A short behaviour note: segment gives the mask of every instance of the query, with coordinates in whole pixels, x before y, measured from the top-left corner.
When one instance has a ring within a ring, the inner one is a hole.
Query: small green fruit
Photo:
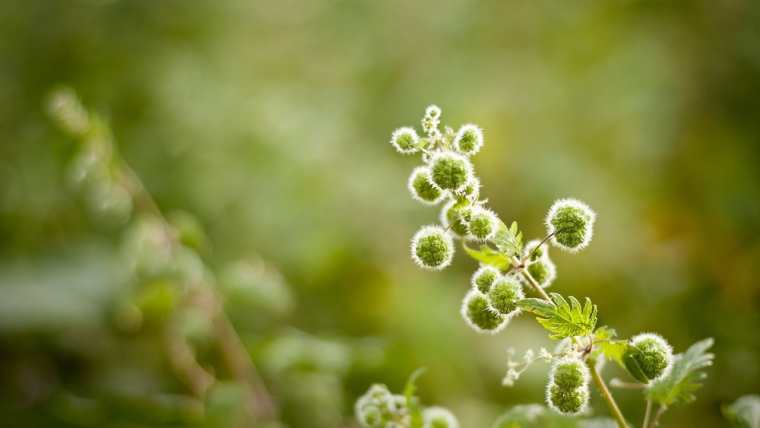
[[[561,199],[554,203],[550,209],[546,219],[547,231],[549,234],[553,234],[551,241],[554,245],[569,252],[576,252],[586,247],[592,239],[594,225],[596,214],[584,203],[574,199]]]
[[[414,169],[408,181],[408,187],[413,199],[428,205],[434,205],[440,202],[445,195],[441,190],[432,184],[429,168],[423,166]]]
[[[662,378],[670,371],[673,361],[672,349],[665,339],[658,335],[651,333],[644,333],[636,336],[631,339],[623,355],[623,361],[627,369],[632,376],[641,382],[645,383]]]
[[[467,158],[454,152],[442,152],[434,154],[430,162],[430,166],[432,182],[442,190],[448,190],[457,192],[464,189],[473,175],[472,166]]]
[[[476,290],[470,290],[464,298],[461,313],[463,317],[470,327],[477,332],[482,333],[496,333],[506,326],[508,319],[499,313],[491,307],[486,296]]]
[[[509,275],[498,278],[491,287],[487,295],[491,306],[493,308],[501,314],[508,316],[516,315],[518,310],[517,306],[517,302],[524,298],[521,283],[513,276]]]
[[[483,294],[487,294],[494,282],[501,277],[499,270],[491,266],[481,266],[473,275],[471,281],[472,286]]]
[[[431,270],[442,270],[450,264],[453,257],[454,249],[453,239],[449,233],[441,227],[432,225],[422,227],[414,236],[412,240],[411,247],[412,258],[420,267]]]

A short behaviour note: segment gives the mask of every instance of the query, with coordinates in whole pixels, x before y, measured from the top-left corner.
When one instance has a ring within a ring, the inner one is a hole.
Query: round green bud
[[[467,158],[459,154],[452,152],[440,152],[433,155],[430,160],[430,166],[432,182],[438,187],[443,190],[448,190],[458,192],[464,189],[472,177],[473,173],[472,165]]]
[[[479,207],[471,209],[470,219],[468,226],[469,231],[471,236],[480,240],[489,240],[495,235],[498,225],[498,217],[492,211]]]
[[[390,142],[396,149],[399,153],[406,154],[412,154],[418,151],[420,143],[419,138],[415,130],[410,127],[403,127],[395,130],[392,134]]]
[[[623,361],[629,373],[641,382],[645,383],[663,378],[671,370],[673,362],[673,355],[671,346],[661,336],[651,333],[644,333],[636,336],[631,339],[623,355]]]
[[[564,415],[576,415],[584,411],[588,402],[589,396],[588,388],[583,387],[571,389],[564,388],[556,384],[550,383],[547,389],[547,404],[554,410]]]
[[[551,240],[552,244],[568,252],[576,252],[584,248],[590,243],[593,233],[593,227],[596,216],[594,212],[584,203],[574,199],[562,199],[555,202],[550,209],[546,219],[547,230],[549,234],[553,234]]]
[[[450,264],[454,253],[454,247],[453,240],[450,234],[440,226],[434,225],[422,227],[413,237],[411,243],[411,250],[412,258],[416,264],[425,269],[434,270],[442,270]]]
[[[559,360],[552,366],[550,374],[550,382],[565,390],[574,389],[581,387],[587,387],[589,382],[590,376],[589,371],[585,364],[580,360],[576,358],[564,358]]]
[[[464,188],[460,193],[460,197],[473,202],[478,200],[480,195],[480,190],[481,184],[479,179],[473,175],[467,184]]]
[[[445,408],[436,406],[427,407],[423,412],[423,417],[424,423],[423,428],[459,428],[459,422],[452,412]]]
[[[494,283],[487,294],[491,308],[502,314],[510,317],[518,314],[517,302],[524,298],[522,287],[518,279],[510,275],[499,277]]]
[[[441,210],[440,221],[444,227],[448,228],[453,232],[455,236],[460,237],[466,236],[469,232],[468,225],[471,213],[471,208],[468,201],[458,201],[452,200],[445,204]]]
[[[501,277],[499,270],[491,266],[485,265],[476,270],[471,279],[472,287],[484,294],[488,293],[495,281]]]
[[[465,297],[462,304],[461,313],[464,319],[471,328],[477,332],[494,334],[500,331],[506,326],[508,319],[492,308],[488,301],[488,298],[477,290],[470,290]]]
[[[529,263],[527,266],[527,271],[536,282],[543,288],[548,288],[556,277],[556,267],[550,260],[544,259]]]
[[[440,202],[445,197],[445,193],[437,187],[433,185],[430,176],[430,172],[428,167],[421,166],[414,169],[408,180],[408,187],[411,194],[414,199],[424,204],[430,205],[434,205]]]
[[[455,148],[458,152],[468,156],[471,156],[477,153],[481,148],[483,144],[483,134],[481,129],[477,125],[471,124],[461,126],[455,137],[453,143]]]

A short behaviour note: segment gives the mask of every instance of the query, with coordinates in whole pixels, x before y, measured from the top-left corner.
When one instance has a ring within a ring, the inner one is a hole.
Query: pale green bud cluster
[[[543,288],[549,287],[556,278],[556,267],[550,258],[548,245],[543,244],[538,248],[539,240],[532,240],[525,245],[524,254],[524,258],[526,266],[526,270],[535,281]]]
[[[412,238],[411,247],[412,258],[417,265],[425,269],[432,270],[441,270],[448,266],[451,262],[454,252],[454,244],[450,233],[441,227],[436,225],[431,225],[422,227]]]
[[[427,407],[423,412],[423,419],[424,423],[423,428],[459,428],[459,422],[452,412],[445,408],[437,406]]]
[[[441,132],[441,108],[431,104],[426,110],[421,122],[424,137],[420,137],[412,127],[402,127],[392,132],[391,143],[396,150],[403,154],[421,153],[423,164],[414,168],[408,179],[407,186],[413,199],[427,205],[436,205],[445,201],[439,215],[440,223],[448,234],[458,238],[486,241],[494,237],[501,223],[496,214],[484,207],[485,201],[480,201],[480,181],[475,175],[469,156],[476,154],[483,145],[483,134],[480,128],[472,124],[463,125],[457,132],[446,126]],[[453,246],[446,245],[450,242],[438,232],[431,238],[431,226],[425,226],[417,232],[412,241],[412,259],[420,266],[427,269],[438,270],[449,265],[453,253]]]
[[[548,405],[557,412],[567,415],[575,415],[581,413],[585,410],[588,403],[589,395],[589,384],[590,376],[589,371],[584,362],[577,358],[564,358],[555,362],[551,369],[549,381],[546,392],[546,400]]]
[[[446,408],[435,406],[420,408],[417,397],[410,397],[409,401],[404,395],[392,394],[385,385],[375,384],[370,387],[368,391],[355,402],[355,414],[360,426],[368,428],[409,428],[414,424],[415,416],[421,420],[423,428],[459,428],[459,423],[456,417]]]
[[[546,223],[548,235],[552,235],[551,240],[552,244],[563,250],[570,252],[576,252],[581,250],[589,244],[593,235],[593,226],[597,215],[586,204],[575,199],[561,199],[554,203],[547,214]]]
[[[623,355],[623,361],[627,369],[631,375],[641,382],[647,383],[661,379],[668,374],[672,367],[673,363],[673,355],[672,348],[665,339],[658,335],[653,333],[643,333],[631,338]]]
[[[472,288],[464,298],[461,310],[461,314],[468,325],[477,332],[484,333],[496,333],[500,331],[508,324],[509,320],[520,312],[516,303],[524,297],[521,283],[513,275],[503,275],[495,268],[488,266],[483,266],[475,272],[471,280]]]

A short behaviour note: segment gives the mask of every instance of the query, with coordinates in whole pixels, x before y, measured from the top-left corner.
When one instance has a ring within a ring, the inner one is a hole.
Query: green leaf
[[[474,259],[484,264],[492,266],[500,270],[507,270],[511,265],[511,261],[509,257],[494,250],[485,245],[481,246],[480,250],[476,250],[469,247],[463,241],[463,248],[468,255]]]
[[[597,308],[587,297],[583,305],[574,297],[570,296],[568,300],[556,293],[550,293],[553,304],[544,300],[532,298],[524,299],[518,302],[518,306],[523,310],[536,316],[538,321],[550,334],[550,338],[557,340],[574,336],[587,336],[593,332],[597,322]]]
[[[523,239],[522,232],[520,232],[517,223],[513,221],[509,229],[503,222],[498,222],[500,223],[492,242],[496,245],[500,252],[506,255],[508,259],[512,257],[521,257],[523,250]]]
[[[426,371],[426,368],[422,367],[414,371],[410,376],[405,385],[403,392],[410,415],[411,421],[410,428],[422,428],[424,424],[424,419],[422,413],[422,407],[419,403],[419,400],[416,396],[416,392],[417,388],[416,383],[417,379]]]
[[[731,404],[722,406],[722,412],[725,418],[731,422],[734,427],[741,428],[760,428],[760,395],[746,395],[741,397]]]
[[[702,386],[701,382],[708,376],[701,370],[713,364],[714,357],[712,353],[705,352],[715,343],[711,337],[693,344],[685,353],[675,355],[672,370],[666,377],[653,383],[646,391],[647,397],[666,407],[676,404],[688,404],[696,399],[694,393]]]
[[[607,359],[614,361],[624,369],[623,356],[628,343],[624,340],[617,340],[613,339],[618,335],[615,330],[606,326],[598,327],[594,334],[594,342],[596,346],[594,355],[595,357],[602,353]]]

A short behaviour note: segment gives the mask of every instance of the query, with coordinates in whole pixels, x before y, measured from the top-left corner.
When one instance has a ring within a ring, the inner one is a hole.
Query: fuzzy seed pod
[[[432,406],[427,408],[423,412],[423,417],[424,423],[423,428],[459,428],[459,422],[452,412],[442,407]]]
[[[570,252],[575,252],[579,251],[587,246],[591,240],[593,235],[593,227],[596,216],[594,212],[586,204],[575,199],[562,199],[555,202],[550,209],[546,219],[547,230],[549,234],[554,234],[551,240],[552,244],[563,250]]]
[[[432,182],[442,190],[448,190],[456,192],[463,191],[473,176],[473,169],[469,160],[465,157],[459,154],[452,152],[441,152],[433,155],[430,160],[430,166]]]
[[[403,127],[395,130],[392,134],[390,142],[396,149],[399,153],[406,154],[412,154],[418,151],[420,144],[420,140],[415,130],[410,127]]]
[[[471,208],[468,201],[458,201],[452,200],[442,207],[440,221],[444,227],[448,228],[458,237],[465,237],[469,232],[468,225],[471,213]]]
[[[454,253],[454,247],[453,240],[450,234],[440,226],[434,225],[422,227],[414,236],[411,242],[411,250],[412,258],[420,267],[430,270],[442,270],[450,264]]]
[[[431,183],[430,172],[428,167],[421,166],[414,169],[408,180],[408,187],[411,194],[414,199],[424,204],[430,205],[434,205],[440,202],[445,197],[445,193]]]
[[[555,362],[551,369],[550,376],[550,382],[564,389],[573,389],[583,387],[587,387],[589,383],[590,377],[589,371],[587,367],[580,359],[574,358],[564,358]]]
[[[644,333],[633,337],[630,341],[623,355],[623,360],[628,371],[632,376],[641,382],[646,383],[652,381],[661,379],[668,374],[672,367],[673,361],[673,356],[672,349],[665,339],[658,335],[653,333]]]
[[[431,105],[426,108],[425,114],[421,122],[422,129],[426,132],[425,133],[431,136],[440,135],[440,131],[438,129],[440,121],[441,113],[441,109],[435,105]]]
[[[391,394],[385,385],[375,384],[362,396],[355,402],[355,414],[357,419],[361,426],[369,428],[387,428],[392,421],[401,419],[408,418],[405,401],[402,395],[399,401],[399,396]]]
[[[499,270],[491,266],[485,265],[476,270],[471,279],[472,287],[484,294],[488,293],[492,286],[501,276]]]
[[[457,151],[467,156],[471,156],[477,153],[481,148],[483,144],[483,134],[481,129],[477,125],[471,124],[466,124],[459,129],[454,139],[453,145]]]
[[[478,207],[472,209],[468,225],[468,229],[472,237],[483,241],[491,239],[495,235],[498,225],[498,218],[496,214],[490,210]]]
[[[502,276],[496,280],[490,289],[487,295],[491,307],[498,312],[503,315],[510,317],[518,314],[519,310],[516,305],[518,301],[524,298],[522,287],[518,279],[510,275]]]
[[[588,387],[584,388],[585,387],[567,389],[553,383],[549,383],[547,390],[547,404],[554,410],[564,415],[572,416],[584,412],[588,403],[589,395]]]
[[[556,267],[549,257],[548,248],[548,244],[542,244],[540,248],[536,248],[540,241],[538,240],[532,240],[525,245],[524,256],[527,265],[526,270],[536,282],[543,288],[548,288],[556,278]]]
[[[476,290],[470,290],[464,298],[461,310],[461,314],[469,326],[477,332],[494,334],[502,330],[508,322],[508,318],[500,314],[491,307],[486,296]]]

